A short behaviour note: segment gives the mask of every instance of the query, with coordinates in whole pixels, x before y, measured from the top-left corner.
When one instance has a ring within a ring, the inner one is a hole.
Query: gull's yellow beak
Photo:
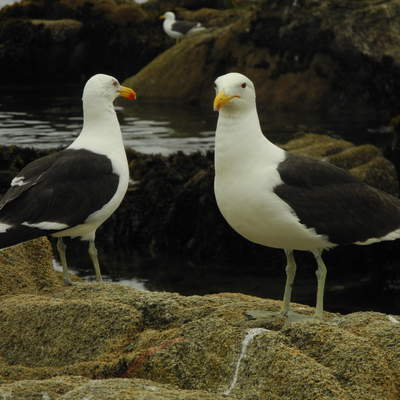
[[[214,100],[213,107],[215,112],[216,111],[220,111],[220,109],[230,102],[233,98],[240,98],[240,96],[236,95],[231,96],[227,96],[224,92],[225,91],[222,91],[218,93]]]
[[[134,91],[130,88],[122,86],[120,86],[119,93],[120,96],[131,100],[135,100],[137,96],[136,95],[135,91]]]
[[[166,16],[162,15],[158,18],[161,19],[165,19],[165,17]]]

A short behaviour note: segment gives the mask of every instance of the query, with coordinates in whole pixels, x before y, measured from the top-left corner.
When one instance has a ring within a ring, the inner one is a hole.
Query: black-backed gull
[[[206,30],[206,29],[201,23],[197,22],[178,20],[176,20],[175,14],[170,11],[166,11],[159,19],[164,19],[163,24],[163,28],[166,34],[171,37],[177,40],[190,35]]]
[[[62,265],[65,284],[71,284],[62,237],[78,237],[89,242],[88,251],[95,270],[97,280],[102,281],[95,242],[96,229],[116,210],[122,200],[128,187],[129,171],[119,123],[113,105],[115,98],[120,96],[135,100],[136,94],[132,89],[121,86],[117,79],[107,75],[98,74],[88,79],[83,92],[83,127],[81,133],[70,146],[63,150],[38,159],[25,166],[11,182],[11,186],[0,201],[0,249],[44,235],[49,235],[58,238],[57,245]]]
[[[381,241],[398,239],[400,235],[400,199],[376,189],[362,182],[345,171],[328,163],[289,153],[269,141],[262,133],[257,112],[255,88],[251,80],[239,73],[229,73],[216,79],[216,96],[214,100],[214,109],[219,112],[215,143],[215,193],[218,206],[223,216],[233,229],[250,241],[266,246],[285,249],[287,261],[286,272],[287,276],[281,312],[285,315],[289,313],[292,289],[296,268],[293,250],[312,251],[317,263],[317,292],[315,317],[322,318],[324,289],[327,270],[321,255],[324,249],[332,248],[338,245],[353,244],[366,245]]]

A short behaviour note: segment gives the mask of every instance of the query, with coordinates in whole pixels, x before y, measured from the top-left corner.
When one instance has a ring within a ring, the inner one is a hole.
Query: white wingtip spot
[[[5,223],[0,222],[0,233],[4,233],[8,231],[7,230],[11,228],[13,226]]]
[[[365,240],[367,241],[359,242],[355,242],[355,244],[360,245],[367,245],[383,241],[388,241],[395,240],[400,238],[400,229],[396,229],[398,230],[393,231],[382,237],[376,238],[372,238]]]
[[[37,223],[29,223],[26,221],[21,224],[22,225],[29,227],[36,228],[44,230],[59,230],[63,229],[68,228],[68,225],[62,223],[47,221],[45,221]]]
[[[21,176],[17,177],[15,177],[11,182],[11,186],[23,186],[25,184],[25,180],[24,182],[25,177]]]

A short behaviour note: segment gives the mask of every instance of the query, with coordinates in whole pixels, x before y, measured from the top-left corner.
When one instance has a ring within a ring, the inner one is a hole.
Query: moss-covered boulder
[[[0,297],[0,379],[4,381],[0,388],[0,394],[14,390],[28,390],[29,385],[54,392],[59,384],[60,399],[77,399],[97,393],[115,389],[117,395],[136,393],[139,389],[150,391],[142,385],[161,387],[159,391],[142,398],[158,399],[165,389],[165,398],[182,399],[222,398],[224,393],[244,400],[269,398],[290,400],[319,398],[327,400],[361,398],[368,400],[384,399],[396,400],[400,393],[399,381],[400,361],[400,317],[374,313],[359,313],[342,316],[327,313],[325,322],[293,322],[274,317],[251,321],[245,316],[246,311],[257,309],[275,311],[279,309],[281,302],[237,294],[226,294],[186,297],[170,293],[145,292],[114,284],[83,284],[44,296],[24,295]],[[103,378],[101,382],[75,379],[50,378],[77,375],[92,379]],[[295,304],[293,309],[304,314],[311,314],[313,309]],[[11,383],[33,378],[33,382]],[[152,382],[137,381],[138,377]]]
[[[380,117],[385,121],[399,111],[400,54],[397,46],[400,28],[396,0],[385,1],[363,0],[350,2],[333,0],[316,1],[312,0],[282,0],[276,1],[260,1],[252,6],[236,9],[234,17],[230,10],[208,10],[208,18],[212,29],[196,37],[188,38],[160,55],[138,73],[127,80],[142,96],[154,99],[169,98],[178,101],[195,101],[205,104],[209,102],[213,91],[213,83],[216,77],[230,71],[242,72],[254,81],[257,90],[258,104],[269,109],[287,109],[306,112],[326,112],[330,113],[351,112],[369,113]],[[186,11],[185,16],[200,20],[204,11],[200,10],[190,13]],[[219,24],[211,23],[219,17]],[[181,76],[185,76],[183,89]]]

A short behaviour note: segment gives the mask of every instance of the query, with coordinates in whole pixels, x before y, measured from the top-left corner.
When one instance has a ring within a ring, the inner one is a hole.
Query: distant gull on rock
[[[214,109],[219,112],[215,143],[215,193],[218,206],[223,216],[233,229],[250,241],[266,246],[284,249],[287,260],[286,272],[287,276],[281,313],[287,316],[289,312],[293,282],[295,277],[296,267],[293,250],[304,250],[312,252],[317,262],[317,292],[315,317],[321,319],[323,315],[323,297],[327,270],[321,255],[324,250],[340,245],[352,244],[363,245],[400,238],[400,199],[368,185],[329,163],[289,153],[270,142],[262,133],[257,113],[255,88],[251,80],[239,73],[229,73],[218,78],[215,82],[217,94],[214,101]],[[255,311],[253,315],[264,316],[269,314]]]
[[[190,35],[206,30],[206,28],[199,22],[176,20],[175,14],[169,10],[161,16],[160,19],[164,19],[163,24],[163,28],[167,35],[177,40]]]
[[[71,284],[62,237],[77,237],[89,242],[89,254],[95,270],[97,280],[102,281],[97,253],[94,241],[97,228],[114,212],[121,202],[127,190],[129,177],[128,165],[118,120],[113,105],[115,98],[119,96],[135,100],[136,94],[132,89],[121,86],[116,78],[98,73],[88,80],[83,91],[83,127],[81,133],[68,148],[33,161],[23,168],[11,182],[11,186],[0,201],[0,249],[41,236],[48,235],[58,238],[57,245],[63,269],[64,284]]]

